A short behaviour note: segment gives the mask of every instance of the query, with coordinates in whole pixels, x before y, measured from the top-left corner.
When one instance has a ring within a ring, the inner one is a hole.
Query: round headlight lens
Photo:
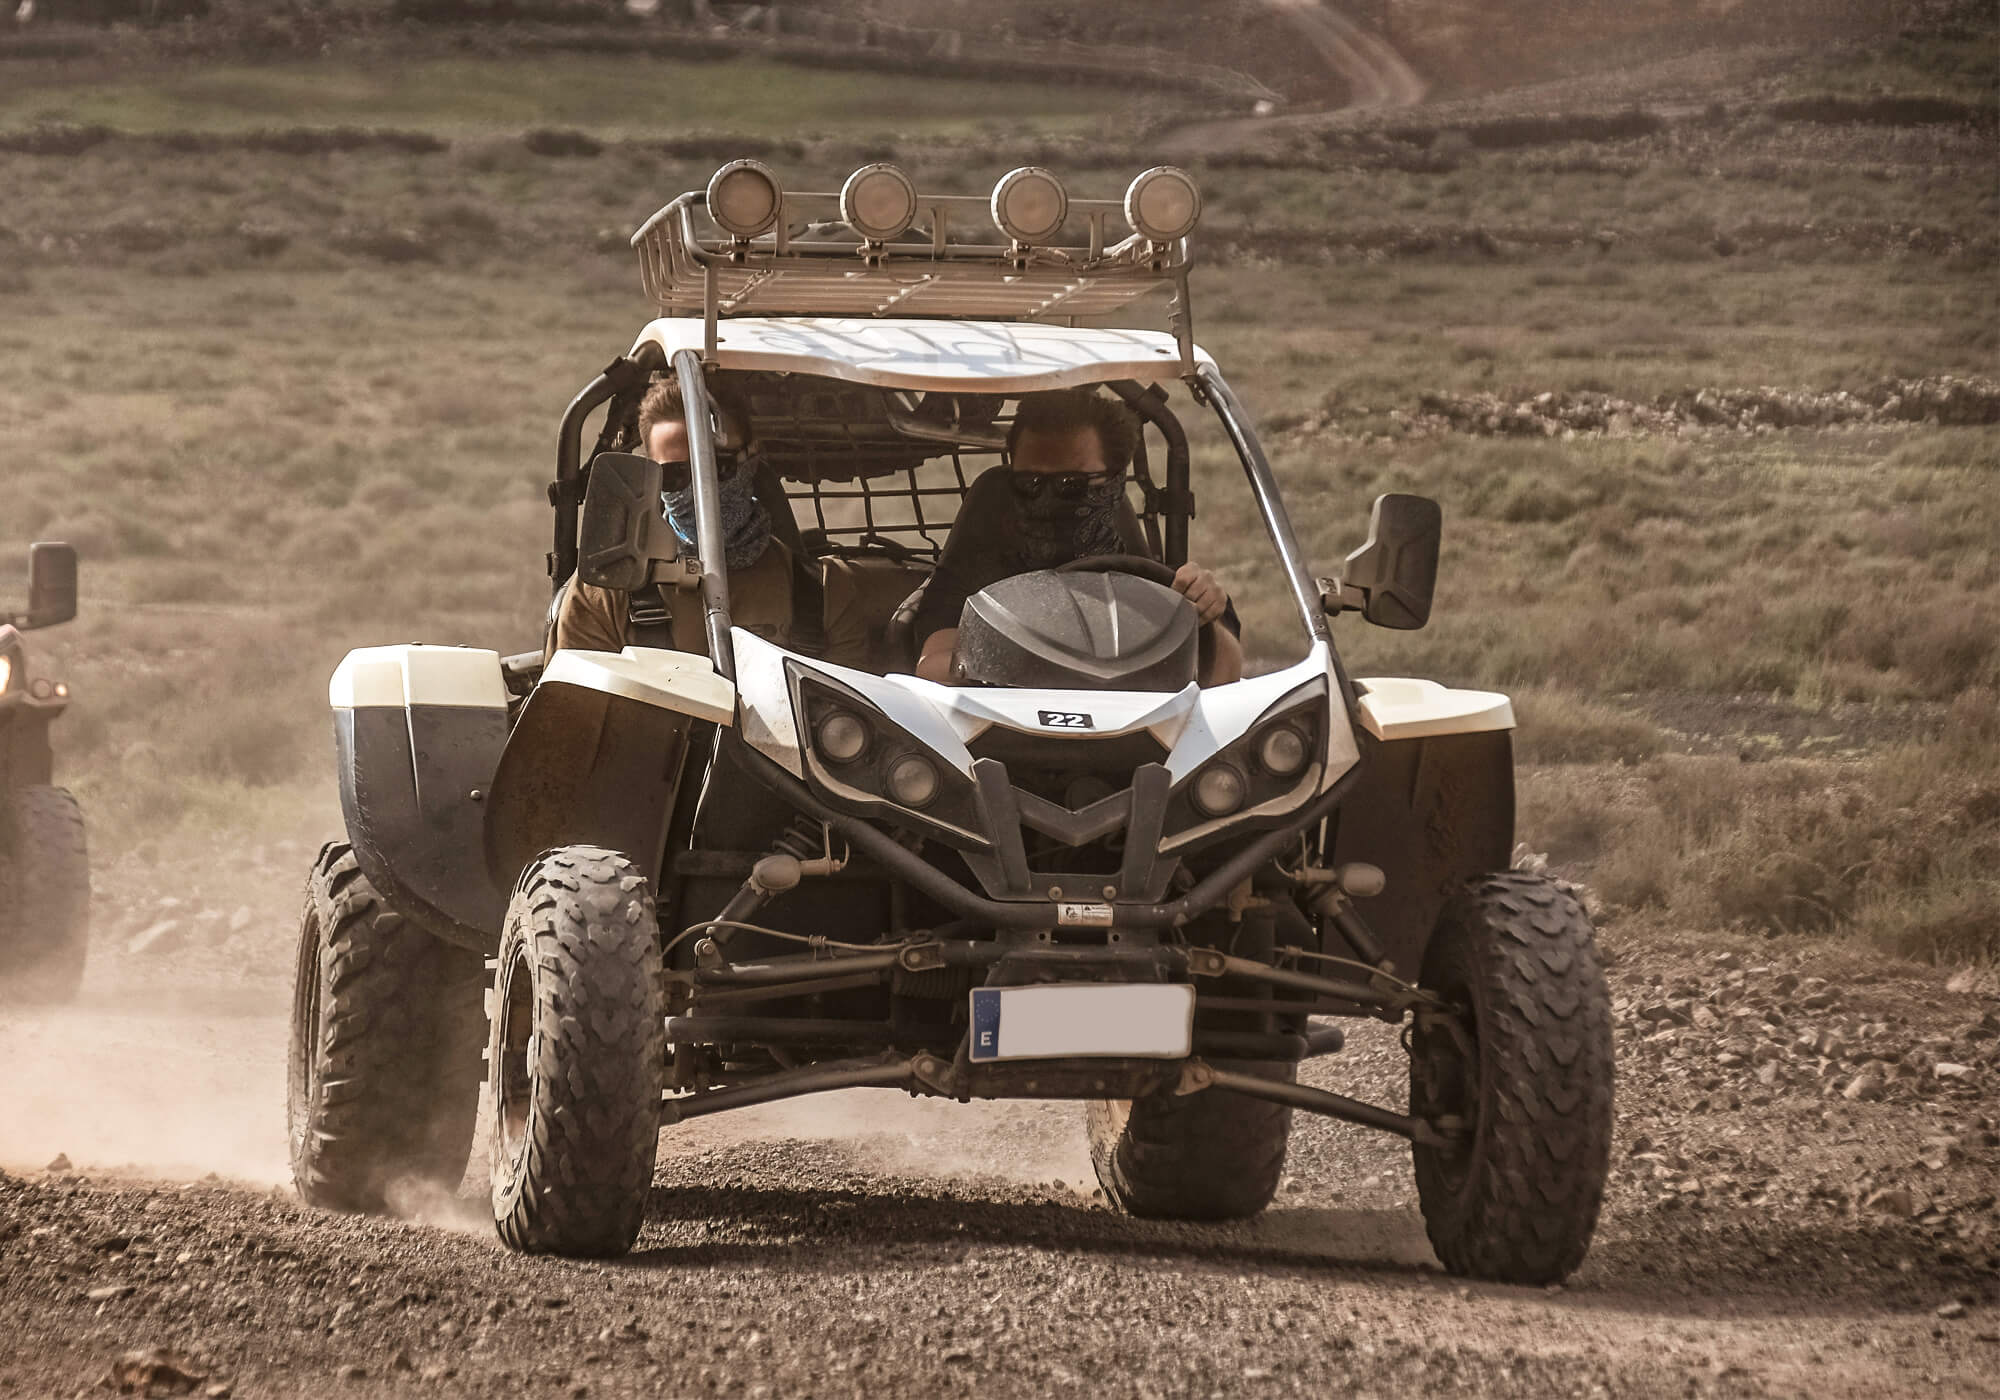
[[[991,195],[990,214],[999,230],[1019,244],[1045,243],[1059,232],[1067,216],[1067,194],[1061,183],[1050,171],[1037,167],[1020,167],[1006,174],[997,182]]]
[[[13,678],[14,662],[12,656],[7,654],[0,654],[0,693],[4,693],[8,689]]]
[[[718,169],[707,187],[706,198],[709,215],[720,228],[739,238],[753,238],[768,231],[776,224],[783,207],[781,188],[774,173],[761,162],[746,159],[731,162]]]
[[[1218,762],[1210,765],[1197,776],[1192,791],[1193,804],[1208,817],[1226,817],[1240,808],[1246,795],[1247,785],[1243,774],[1230,763]]]
[[[859,758],[867,749],[870,737],[868,726],[861,718],[845,710],[838,710],[821,721],[815,732],[816,747],[821,755],[832,762],[847,763]]]
[[[913,184],[905,173],[892,164],[873,164],[858,169],[848,179],[840,192],[839,205],[842,219],[864,238],[876,242],[884,242],[902,235],[911,225],[917,213],[917,196]]]
[[[1124,210],[1128,222],[1136,232],[1154,243],[1171,243],[1187,236],[1197,224],[1201,211],[1200,193],[1192,178],[1177,168],[1162,165],[1146,171],[1133,180],[1125,195]]]
[[[922,808],[936,798],[940,785],[938,770],[930,760],[918,754],[910,754],[896,760],[889,769],[887,780],[889,794],[898,804],[912,808]]]
[[[1288,725],[1280,725],[1267,732],[1260,743],[1258,751],[1259,761],[1266,771],[1277,777],[1289,777],[1302,770],[1308,756],[1306,739],[1298,730]]]

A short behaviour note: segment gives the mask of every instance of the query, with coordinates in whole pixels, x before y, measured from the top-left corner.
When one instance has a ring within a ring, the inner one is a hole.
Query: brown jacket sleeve
[[[544,658],[545,664],[556,649],[567,649],[616,652],[623,650],[627,623],[628,595],[621,591],[608,590],[588,584],[573,576],[565,585]]]

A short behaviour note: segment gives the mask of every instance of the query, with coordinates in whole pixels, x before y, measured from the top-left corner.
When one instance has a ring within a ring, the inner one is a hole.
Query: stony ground
[[[489,1233],[477,1169],[458,1199],[412,1200],[402,1221],[331,1216],[300,1207],[282,1180],[282,978],[250,961],[235,994],[176,1001],[173,969],[130,956],[94,969],[84,1004],[56,1014],[0,1008],[0,1054],[12,1068],[0,1095],[0,1395],[152,1394],[917,1395],[968,1393],[1144,1396],[1439,1392],[1526,1395],[1992,1395],[2000,1368],[2000,1122],[2000,1002],[1989,983],[1826,953],[1775,957],[1620,925],[1610,931],[1621,1080],[1614,1182],[1591,1257],[1565,1289],[1533,1290],[1449,1279],[1429,1254],[1401,1146],[1344,1125],[1300,1120],[1277,1204],[1240,1227],[1180,1227],[1121,1218],[1096,1199],[1072,1104],[948,1105],[871,1090],[700,1121],[665,1136],[650,1218],[635,1254],[617,1263],[572,1263],[507,1255]],[[1312,1067],[1313,1080],[1394,1099],[1401,1054],[1384,1028],[1364,1028],[1347,1053]]]

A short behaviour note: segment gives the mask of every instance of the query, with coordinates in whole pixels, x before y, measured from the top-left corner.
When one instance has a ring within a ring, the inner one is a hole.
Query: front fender
[[[508,890],[489,879],[483,853],[486,794],[507,738],[507,698],[497,652],[465,648],[411,645],[361,649],[350,653],[335,671],[328,694],[334,715],[342,807],[348,836],[362,870],[397,909],[448,941],[485,952],[496,951]]]

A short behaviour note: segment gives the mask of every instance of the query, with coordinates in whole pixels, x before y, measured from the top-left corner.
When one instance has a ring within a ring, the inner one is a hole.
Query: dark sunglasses
[[[1013,493],[1022,500],[1034,500],[1046,497],[1072,501],[1110,499],[1122,485],[1122,475],[1112,472],[1085,473],[1081,472],[1041,473],[1012,469],[1011,474]]]

